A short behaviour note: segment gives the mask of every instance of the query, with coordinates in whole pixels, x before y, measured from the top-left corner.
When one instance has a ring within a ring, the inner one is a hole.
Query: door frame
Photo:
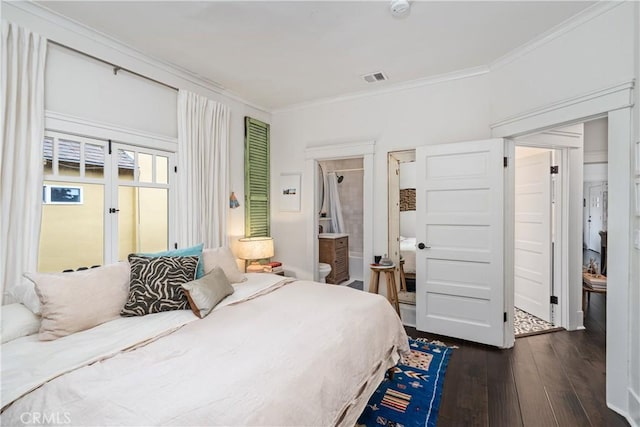
[[[369,276],[364,269],[368,262],[373,260],[373,240],[374,234],[373,230],[374,192],[374,166],[375,140],[368,141],[325,145],[309,147],[305,148],[305,176],[310,177],[304,180],[304,206],[312,206],[312,211],[307,217],[307,230],[309,230],[306,247],[307,259],[307,269],[312,272],[312,277],[315,282],[319,278],[317,268],[319,251],[318,238],[319,221],[318,214],[319,210],[317,190],[318,186],[318,178],[317,169],[320,161],[353,158],[363,158],[363,179],[364,183],[363,198],[363,290],[367,291],[369,284]]]
[[[628,309],[631,261],[634,251],[631,240],[631,216],[633,132],[633,128],[634,80],[622,84],[559,102],[491,124],[491,134],[495,137],[516,137],[522,135],[536,133],[563,126],[580,123],[599,117],[608,117],[608,155],[610,164],[617,164],[608,170],[609,199],[608,280],[614,285],[609,287],[607,297],[606,385],[607,405],[621,414],[628,414],[629,396],[625,385],[629,383],[629,313]],[[581,304],[581,258],[576,265],[577,254],[571,254],[569,281],[573,286],[569,290],[569,305],[572,311],[569,321],[570,329],[577,328],[576,308]],[[582,246],[582,220],[571,223],[569,244]],[[582,177],[571,176],[569,181],[582,181]]]

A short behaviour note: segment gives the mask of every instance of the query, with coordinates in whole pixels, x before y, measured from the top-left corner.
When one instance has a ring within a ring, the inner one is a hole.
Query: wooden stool
[[[407,292],[406,281],[406,277],[404,272],[404,268],[405,260],[401,260],[399,269],[400,275],[400,287],[401,291]]]
[[[377,294],[379,289],[379,273],[384,271],[387,289],[387,297],[399,316],[400,316],[399,304],[397,291],[397,287],[395,279],[395,265],[387,266],[371,267],[371,279],[369,292]]]

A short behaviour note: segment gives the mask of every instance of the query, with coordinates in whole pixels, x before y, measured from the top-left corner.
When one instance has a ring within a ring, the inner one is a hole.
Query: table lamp
[[[238,258],[251,262],[246,268],[246,272],[262,272],[264,268],[257,260],[274,257],[274,248],[273,239],[270,237],[247,237],[238,240],[237,253]]]

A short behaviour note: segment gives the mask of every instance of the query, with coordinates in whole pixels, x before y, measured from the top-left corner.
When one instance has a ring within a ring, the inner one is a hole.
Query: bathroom
[[[324,265],[320,272],[320,282],[324,279],[329,283],[348,285],[361,289],[363,278],[363,223],[364,171],[362,158],[347,158],[322,161],[318,163],[318,195],[321,208],[318,213],[319,217],[319,262]],[[327,265],[332,267],[330,272]]]

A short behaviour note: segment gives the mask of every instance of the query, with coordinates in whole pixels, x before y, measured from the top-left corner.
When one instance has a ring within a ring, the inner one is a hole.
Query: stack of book
[[[284,271],[282,265],[282,263],[277,261],[273,261],[267,264],[267,265],[271,267],[271,272],[274,273],[280,273]]]
[[[587,273],[583,273],[583,280],[586,286],[591,288],[595,290],[607,290],[607,280],[606,276]]]

